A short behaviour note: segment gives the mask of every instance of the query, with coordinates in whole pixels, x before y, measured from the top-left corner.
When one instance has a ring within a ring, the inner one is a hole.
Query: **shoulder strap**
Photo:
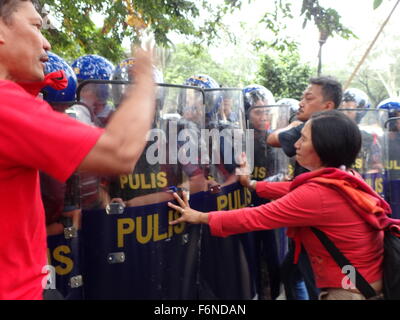
[[[328,237],[325,233],[315,227],[311,227],[312,232],[316,235],[326,249],[331,255],[336,262],[340,267],[342,269],[346,266],[352,265],[349,260],[345,257],[335,245]],[[375,291],[371,286],[359,272],[356,268],[354,268],[356,273],[356,286],[359,291],[364,295],[366,299],[368,299],[377,295]]]

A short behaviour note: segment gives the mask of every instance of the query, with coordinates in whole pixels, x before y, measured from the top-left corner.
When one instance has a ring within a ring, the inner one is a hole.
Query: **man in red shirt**
[[[42,299],[43,288],[42,283],[45,275],[46,257],[46,241],[45,218],[40,193],[38,170],[42,171],[61,181],[65,181],[75,170],[88,171],[101,174],[128,174],[132,171],[146,143],[146,133],[150,128],[154,113],[154,85],[152,77],[152,65],[149,56],[142,51],[138,51],[136,58],[135,77],[135,87],[131,90],[105,129],[94,128],[78,122],[65,115],[54,112],[48,104],[37,99],[22,88],[17,82],[40,82],[44,80],[44,64],[51,46],[41,33],[42,20],[31,0],[5,0],[0,2],[0,94],[1,98],[0,127],[0,212],[1,219],[0,230],[0,299]]]

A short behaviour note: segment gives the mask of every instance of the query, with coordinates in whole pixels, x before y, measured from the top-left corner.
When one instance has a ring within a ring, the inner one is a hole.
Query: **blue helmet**
[[[400,97],[396,97],[392,98],[388,98],[382,101],[378,104],[377,109],[386,110],[388,110],[388,117],[390,118],[399,117],[400,115]],[[392,131],[397,131],[396,125],[392,120],[389,124],[389,130]]]
[[[128,81],[132,81],[131,70],[134,67],[136,59],[132,58],[128,58],[119,63],[118,65],[115,69],[112,75],[111,80]],[[154,66],[153,67],[153,74],[154,82],[157,83],[163,83],[164,81],[162,73]]]
[[[113,72],[112,77],[111,75],[111,80],[116,81],[127,81],[132,82],[133,80],[131,73],[134,67],[136,62],[135,58],[127,58],[120,62]],[[119,104],[123,97],[125,88],[120,85],[113,85],[112,87],[114,103],[117,105]],[[153,79],[155,83],[164,83],[163,74],[153,65]],[[157,87],[156,96],[158,103],[162,102],[165,95],[165,89],[161,87]]]
[[[400,111],[400,97],[397,97],[393,98],[389,98],[384,100],[379,103],[377,107],[378,109],[382,109],[389,110],[389,117],[395,117]],[[392,115],[390,114],[391,112],[392,114]]]
[[[77,59],[72,63],[72,67],[79,81],[90,80],[110,80],[112,74],[114,69],[113,65],[110,61],[105,58],[98,55],[85,55]]]
[[[47,86],[41,90],[43,94],[43,98],[49,103],[56,103],[71,102],[76,100],[77,79],[75,74],[72,69],[67,63],[66,61],[57,55],[51,52],[47,52],[49,59],[45,64],[45,74],[47,74],[61,70],[64,71],[68,80],[68,85],[65,89],[61,90],[56,90],[49,86]]]
[[[244,105],[246,114],[253,108],[260,106],[275,105],[275,100],[273,95],[270,90],[261,85],[254,84],[252,85],[246,86],[243,90],[244,101]]]
[[[216,80],[215,80],[211,77],[207,75],[202,74],[198,74],[192,76],[185,80],[184,85],[189,86],[199,87],[203,89],[213,89],[220,88],[220,87]]]

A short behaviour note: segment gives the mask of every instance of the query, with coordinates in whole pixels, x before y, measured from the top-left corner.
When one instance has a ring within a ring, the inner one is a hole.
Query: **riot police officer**
[[[275,100],[271,92],[261,85],[251,85],[243,88],[244,96],[244,103],[246,118],[249,123],[249,128],[254,130],[255,153],[254,157],[255,163],[254,162],[255,170],[252,177],[256,180],[261,180],[266,179],[269,175],[270,167],[268,166],[272,165],[272,148],[267,146],[266,140],[271,128],[271,114],[268,105],[275,105]]]
[[[356,161],[355,168],[362,174],[368,174],[381,172],[383,169],[383,155],[382,142],[378,135],[380,133],[368,130],[370,123],[379,123],[379,116],[377,112],[373,112],[367,94],[361,90],[356,88],[348,88],[343,94],[342,102],[340,108],[344,113],[355,121],[359,125],[362,136],[362,147],[359,155]]]
[[[387,163],[385,167],[387,175],[386,176],[387,181],[385,185],[385,198],[391,205],[394,218],[400,218],[400,144],[400,98],[396,97],[386,99],[379,103],[377,108],[380,110],[388,110],[389,121],[386,123],[385,134],[386,136],[385,143],[387,150],[387,157],[388,155]]]
[[[135,171],[130,174],[114,177],[109,179],[108,191],[112,202],[120,202],[129,207],[149,205],[149,204],[163,202],[171,199],[172,195],[168,192],[170,187],[175,187],[181,183],[182,178],[177,166],[166,163],[162,163],[150,164],[146,156],[146,151],[154,142],[149,141],[145,149],[136,166]],[[117,108],[124,95],[126,88],[134,78],[135,59],[129,58],[121,61],[114,70],[111,76],[111,90],[114,103]],[[156,92],[156,116],[153,123],[153,128],[160,129],[160,113],[163,107],[165,95],[165,87],[158,86]],[[155,83],[162,83],[164,82],[162,73],[153,65],[153,76]],[[117,81],[122,83],[115,83]]]
[[[183,166],[183,171],[189,176],[190,189],[197,191],[204,191],[209,186],[215,184],[213,177],[211,177],[210,166],[208,165],[203,166],[201,162],[209,164],[210,158],[208,154],[202,154],[202,150],[209,150],[205,145],[206,141],[201,140],[201,129],[206,128],[206,119],[207,115],[206,110],[207,100],[208,96],[205,96],[205,104],[201,95],[193,91],[188,92],[184,91],[181,97],[178,111],[182,116],[178,122],[178,132],[187,129],[193,135],[191,140],[196,141],[197,145],[192,147],[199,149],[197,151],[197,159],[194,159]],[[206,74],[196,74],[189,77],[184,81],[183,85],[195,87],[203,89],[216,89],[220,87],[216,80]],[[182,148],[183,144],[179,142],[178,147]],[[201,157],[203,157],[203,162]]]
[[[46,216],[46,226],[49,257],[49,263],[58,269],[63,270],[62,265],[57,253],[60,247],[68,248],[69,252],[66,258],[71,264],[65,268],[70,271],[57,273],[55,278],[57,290],[67,299],[82,299],[82,288],[80,262],[80,253],[78,233],[81,223],[80,197],[79,186],[79,176],[76,172],[65,183],[61,183],[45,173],[40,172],[41,194]],[[45,73],[59,72],[61,69],[65,74],[68,82],[65,88],[58,90],[49,86],[44,87],[41,91],[44,100],[48,102],[56,111],[68,113],[67,110],[75,103],[76,99],[77,80],[75,74],[66,61],[54,53],[48,52],[49,59],[45,64]],[[54,298],[54,290],[45,290],[47,296],[50,292]]]
[[[105,58],[98,55],[91,54],[82,56],[77,59],[72,63],[72,67],[78,79],[79,83],[90,80],[110,80],[114,67],[112,63]],[[80,98],[80,102],[88,106],[93,114],[99,119],[102,126],[105,126],[114,109],[108,104],[109,93],[109,87],[105,84],[99,84],[91,83],[81,87]]]
[[[41,173],[42,195],[45,208],[48,233],[55,234],[59,231],[63,231],[63,227],[59,224],[57,224],[62,212],[67,212],[72,213],[76,209],[79,202],[73,186],[76,182],[75,177],[70,178],[66,184],[62,184],[44,173]],[[41,91],[44,100],[48,102],[54,109],[61,112],[65,112],[71,105],[75,103],[76,99],[77,80],[74,72],[64,59],[52,52],[48,52],[49,59],[45,66],[45,73],[47,74],[61,70],[66,73],[67,84],[65,88],[60,91],[49,86],[44,87]],[[78,223],[76,217],[74,223],[77,227]],[[75,216],[71,214],[69,216]]]
[[[243,89],[245,113],[249,128],[254,130],[254,169],[252,175],[253,180],[260,181],[270,178],[277,173],[276,162],[276,152],[266,143],[268,134],[272,131],[273,120],[278,121],[272,118],[278,114],[274,109],[276,103],[273,95],[266,87],[256,84],[247,86]],[[280,266],[278,254],[278,247],[276,232],[272,230],[254,232],[255,236],[255,240],[257,263],[257,281],[256,285],[259,298],[264,299],[276,299],[280,291]],[[252,205],[257,206],[269,202],[269,200],[258,197],[254,191],[252,197],[253,200]],[[263,271],[267,273],[267,277],[263,276]]]

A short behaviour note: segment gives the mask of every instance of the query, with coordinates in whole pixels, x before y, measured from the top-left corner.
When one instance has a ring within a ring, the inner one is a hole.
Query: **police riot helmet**
[[[189,86],[196,87],[202,89],[216,89],[220,88],[219,83],[210,76],[203,74],[197,74],[191,76],[184,81],[183,86]],[[201,96],[193,91],[190,92],[186,90],[182,90],[179,99],[178,108],[178,112],[182,114],[183,110],[191,109],[195,110],[200,106],[195,106],[191,105],[195,100],[198,105],[200,102],[199,100]],[[192,102],[187,105],[189,99]],[[201,105],[203,105],[203,102],[201,102]]]
[[[298,100],[291,98],[282,98],[284,99],[280,99],[277,103],[279,105],[288,105],[290,108],[290,115],[289,122],[291,122],[294,120],[299,109],[299,100]]]
[[[363,91],[359,89],[355,88],[350,88],[344,91],[343,95],[341,105],[340,107],[346,109],[346,108],[363,109],[369,109],[371,105],[367,94]],[[355,119],[356,123],[360,123],[361,119],[365,116],[366,112],[367,111],[361,111],[363,112],[358,111]],[[351,103],[351,105],[348,104]]]
[[[198,74],[190,77],[185,80],[184,85],[188,86],[192,86],[199,87],[203,89],[213,89],[220,88],[220,87],[217,81],[215,80],[210,76],[203,74]]]
[[[91,80],[109,80],[113,72],[114,68],[113,64],[105,58],[101,56],[93,54],[89,54],[78,58],[72,63],[72,67],[77,77],[78,81]]]
[[[260,107],[270,105],[274,105],[275,101],[274,97],[270,90],[261,85],[255,84],[247,86],[243,89],[244,102],[245,112],[248,117],[248,115],[250,110],[256,107]]]
[[[363,91],[359,89],[355,88],[349,88],[343,93],[342,104],[346,102],[355,102],[356,106],[356,108],[363,108],[367,109],[370,108],[370,104],[369,99],[366,93]]]
[[[115,69],[112,75],[111,80],[122,81],[127,81],[131,82],[133,80],[131,71],[135,64],[135,58],[127,58],[120,62]],[[153,65],[153,78],[155,83],[163,83],[164,81],[162,72],[159,70]]]
[[[44,100],[51,104],[58,103],[67,103],[75,101],[76,99],[77,79],[75,73],[65,60],[60,57],[52,52],[47,52],[49,60],[45,64],[45,74],[47,74],[58,71],[62,70],[65,72],[68,82],[68,84],[66,88],[62,90],[57,90],[49,86],[44,87],[41,91],[42,91]]]
[[[397,117],[400,111],[400,97],[396,97],[392,98],[388,98],[382,101],[378,104],[377,109],[381,109],[388,110],[389,112],[389,117]]]
[[[135,58],[127,58],[120,62],[112,73],[111,80],[116,81],[124,81],[131,82],[133,81],[132,72],[136,62]],[[119,85],[113,85],[113,96],[114,102],[117,106],[122,99],[125,91],[123,86]],[[161,71],[159,70],[153,65],[153,79],[155,83],[164,83],[163,75]],[[161,87],[158,87],[156,93],[157,104],[161,104],[163,102],[165,94],[165,89]]]
[[[390,118],[399,117],[400,115],[400,97],[391,97],[393,98],[388,98],[382,101],[378,104],[377,109],[384,110],[388,110],[388,117]],[[394,121],[390,121],[392,122],[389,122],[389,130],[392,131],[397,131],[396,125]]]

